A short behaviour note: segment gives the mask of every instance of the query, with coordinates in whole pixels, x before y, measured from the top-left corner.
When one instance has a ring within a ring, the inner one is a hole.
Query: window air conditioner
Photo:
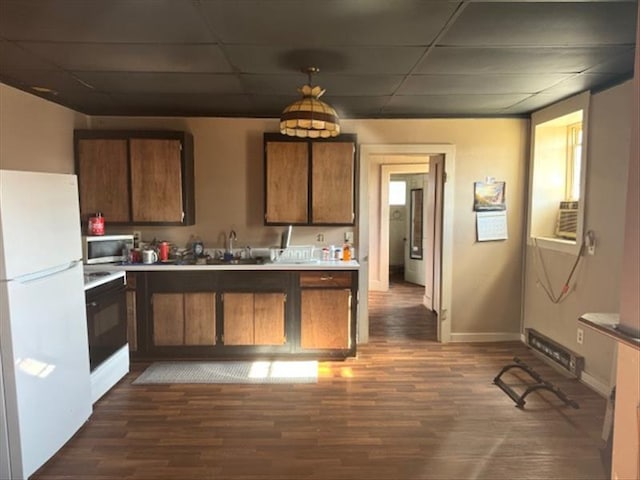
[[[575,240],[576,238],[578,222],[578,201],[561,201],[560,204],[556,225],[555,235],[559,237],[571,239]]]

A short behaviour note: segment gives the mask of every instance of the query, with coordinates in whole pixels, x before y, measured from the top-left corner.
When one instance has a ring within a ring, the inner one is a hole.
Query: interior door
[[[416,174],[408,177],[407,184],[407,201],[406,201],[408,216],[406,224],[406,228],[404,252],[404,277],[405,281],[419,285],[425,286],[425,257],[429,253],[425,248],[425,234],[424,236],[426,221],[424,203],[424,195],[426,174]]]

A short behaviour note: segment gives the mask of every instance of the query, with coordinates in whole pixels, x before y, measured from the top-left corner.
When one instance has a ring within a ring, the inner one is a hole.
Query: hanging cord
[[[534,261],[536,278],[548,297],[552,303],[557,304],[561,303],[568,295],[570,291],[570,283],[577,267],[584,253],[585,243],[582,243],[575,261],[558,297],[553,292],[546,267],[540,249],[537,244],[537,239],[533,236],[534,254]],[[540,280],[538,273],[539,266],[541,266],[544,276],[544,282]]]

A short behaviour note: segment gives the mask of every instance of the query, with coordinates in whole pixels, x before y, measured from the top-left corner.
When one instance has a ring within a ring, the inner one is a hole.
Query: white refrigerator
[[[92,410],[86,316],[83,280],[80,222],[77,178],[73,175],[0,170],[0,457],[0,479],[26,479],[59,450],[88,419]]]

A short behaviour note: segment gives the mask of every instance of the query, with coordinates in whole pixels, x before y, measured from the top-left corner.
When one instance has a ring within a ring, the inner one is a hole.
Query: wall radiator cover
[[[555,341],[544,335],[532,328],[526,328],[526,334],[527,344],[534,350],[541,353],[542,355],[573,375],[579,378],[584,367],[584,358]]]

